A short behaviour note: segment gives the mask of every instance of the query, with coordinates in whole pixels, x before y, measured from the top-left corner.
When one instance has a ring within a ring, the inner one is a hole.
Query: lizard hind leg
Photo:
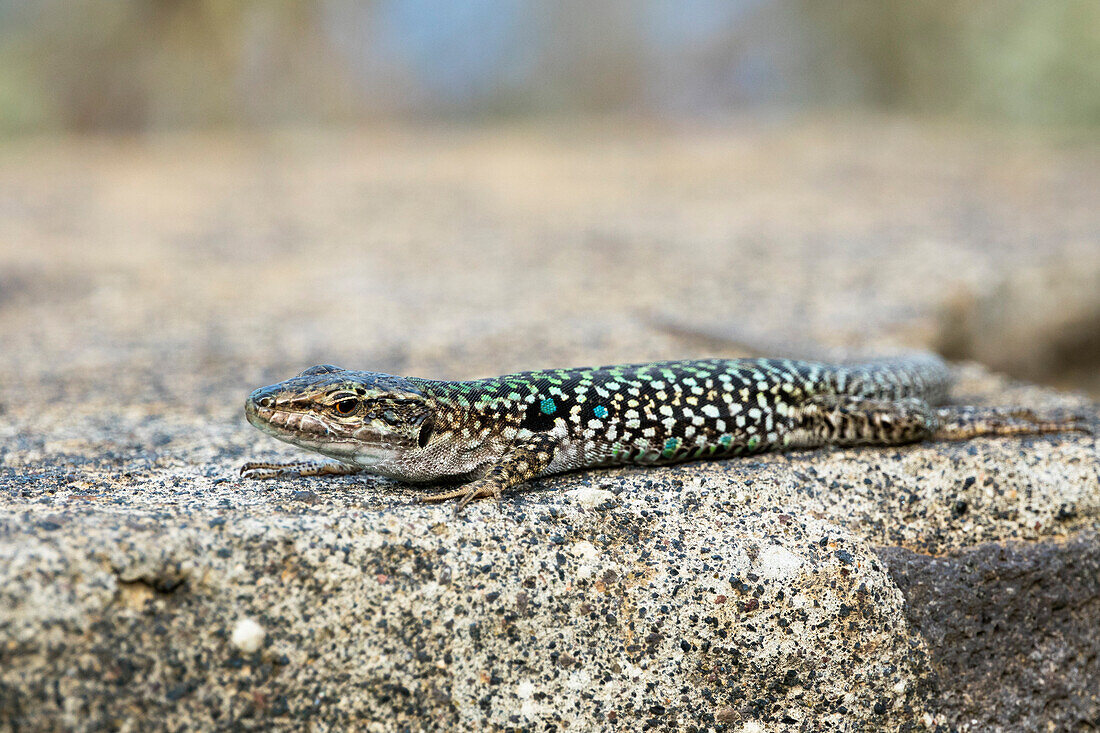
[[[792,426],[784,441],[786,447],[805,448],[827,445],[897,445],[929,439],[939,427],[939,419],[935,410],[925,401],[915,398],[907,398],[893,401],[846,395],[819,395],[803,403],[795,412]]]

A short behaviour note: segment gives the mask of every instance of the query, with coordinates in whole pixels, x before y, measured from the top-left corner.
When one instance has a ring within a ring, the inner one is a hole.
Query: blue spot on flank
[[[608,411],[606,407],[601,405],[597,405],[593,410],[593,414],[598,418],[606,418],[608,415]]]
[[[557,408],[555,403],[552,398],[547,398],[541,401],[540,406],[542,413],[548,415],[553,414]]]

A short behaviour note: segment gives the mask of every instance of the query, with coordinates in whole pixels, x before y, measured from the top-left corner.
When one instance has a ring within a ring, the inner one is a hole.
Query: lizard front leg
[[[245,478],[254,479],[291,478],[310,476],[335,475],[346,475],[358,473],[361,469],[354,466],[342,463],[327,461],[306,461],[279,463],[251,462],[243,465],[240,470],[240,475]]]
[[[485,475],[455,490],[433,494],[422,497],[421,501],[433,503],[454,499],[460,499],[454,510],[456,515],[469,503],[475,499],[492,497],[499,499],[504,491],[536,477],[548,467],[553,459],[555,448],[555,441],[548,436],[542,435],[521,443],[514,444],[495,465],[490,468]]]

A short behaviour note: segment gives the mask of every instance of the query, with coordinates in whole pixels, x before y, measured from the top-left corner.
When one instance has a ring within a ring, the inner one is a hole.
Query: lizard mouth
[[[392,458],[394,451],[382,435],[374,433],[364,435],[364,427],[351,434],[335,430],[314,413],[305,411],[286,410],[263,406],[251,396],[245,403],[245,415],[249,423],[263,432],[282,441],[365,467],[369,467]]]
[[[325,436],[332,438],[337,438],[333,431],[313,414],[305,412],[282,410],[260,406],[251,399],[246,402],[245,412],[248,422],[262,431],[277,437],[294,436],[294,437]]]

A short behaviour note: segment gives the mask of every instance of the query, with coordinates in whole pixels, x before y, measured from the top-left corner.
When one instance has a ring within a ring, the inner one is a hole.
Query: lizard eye
[[[352,414],[359,407],[359,400],[355,399],[345,399],[335,403],[334,408],[337,414],[345,416]]]

